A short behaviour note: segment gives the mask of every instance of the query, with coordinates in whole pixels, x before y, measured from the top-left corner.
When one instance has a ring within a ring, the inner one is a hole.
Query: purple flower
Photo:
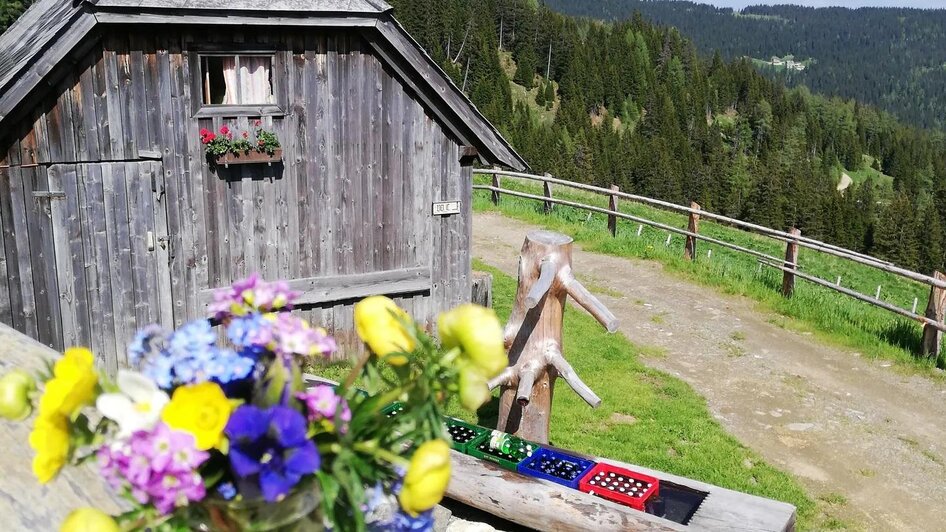
[[[209,304],[208,309],[216,320],[225,322],[235,317],[246,315],[253,312],[269,312],[285,309],[291,309],[294,301],[298,296],[298,292],[292,291],[286,282],[277,282],[269,283],[259,279],[259,275],[255,273],[247,278],[236,282],[230,287],[215,291],[213,301]]]
[[[306,475],[316,472],[320,466],[320,458],[315,444],[306,438],[307,426],[305,418],[298,412],[288,407],[276,406],[263,410],[254,406],[243,405],[234,411],[225,429],[225,434],[231,439],[230,457],[232,471],[240,478],[256,477],[264,499],[271,502],[280,500]]]
[[[295,396],[305,403],[309,413],[307,418],[313,422],[323,420],[328,420],[340,426],[339,431],[344,432],[347,424],[351,419],[351,411],[345,399],[338,395],[333,387],[326,385],[320,385],[308,389],[304,392],[299,393]],[[338,413],[338,420],[335,419]]]
[[[166,514],[193,501],[203,500],[205,493],[204,481],[196,470],[209,456],[207,452],[196,450],[194,437],[187,433],[173,430],[163,423],[158,423],[149,431],[134,432],[127,442],[102,447],[98,452],[97,457],[101,473],[115,490],[126,488],[140,504],[153,504],[160,513]]]

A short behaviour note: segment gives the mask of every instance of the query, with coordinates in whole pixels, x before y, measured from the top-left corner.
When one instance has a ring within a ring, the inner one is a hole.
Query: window
[[[258,106],[275,104],[273,77],[274,56],[259,54],[212,54],[214,55],[200,55],[202,95],[203,106]]]

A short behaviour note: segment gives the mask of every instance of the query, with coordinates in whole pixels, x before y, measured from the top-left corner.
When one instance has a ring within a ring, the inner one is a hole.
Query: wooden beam
[[[795,282],[794,270],[798,269],[798,240],[787,242],[785,256],[783,273],[782,294],[786,297],[790,297],[793,295]],[[789,233],[797,238],[801,233],[800,229],[792,227]]]
[[[790,504],[738,492],[643,467],[565,450],[569,454],[632,470],[709,494],[686,526],[553,483],[502,469],[491,462],[451,451],[452,473],[446,494],[449,498],[527,527],[545,531],[601,530],[668,531],[706,531],[711,530],[777,532],[792,532],[795,526],[795,507]]]
[[[355,16],[312,16],[308,14],[303,16],[277,15],[262,13],[203,13],[190,9],[167,9],[161,10],[132,12],[126,11],[99,11],[94,14],[97,22],[104,24],[154,24],[219,25],[301,26],[310,27],[374,27],[377,19],[372,16],[359,17]]]
[[[700,204],[691,201],[690,208],[694,210],[689,213],[688,230],[693,235],[687,235],[684,252],[684,259],[692,261],[696,255],[696,243],[697,239],[694,235],[698,234],[699,222],[700,216],[696,211],[700,211]]]
[[[613,192],[608,196],[609,200],[609,205],[608,209],[613,212],[618,212],[618,197],[615,193],[620,191],[618,185],[611,185],[610,189]],[[612,237],[616,237],[617,223],[617,217],[613,214],[609,214],[607,222],[608,229]]]
[[[297,305],[309,305],[358,299],[372,295],[397,295],[413,293],[429,292],[433,286],[431,272],[428,267],[408,268],[410,269],[389,270],[360,274],[302,278],[288,281],[289,288],[302,293],[296,301]],[[212,300],[216,288],[200,291],[198,298],[200,306],[204,306]]]
[[[923,326],[922,347],[922,354],[927,357],[935,360],[939,357],[941,346],[942,330],[928,323]],[[926,318],[934,321],[937,323],[943,323],[944,317],[944,309],[946,309],[946,290],[932,285],[927,308],[925,314]],[[938,279],[946,280],[946,275],[936,270],[934,277]]]

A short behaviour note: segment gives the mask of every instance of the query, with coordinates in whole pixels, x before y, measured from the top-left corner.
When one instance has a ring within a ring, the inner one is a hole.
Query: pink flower
[[[244,131],[242,134],[242,136],[244,139],[248,139],[248,132]]]
[[[293,301],[298,297],[298,293],[290,289],[287,283],[283,282],[270,283],[260,280],[258,274],[254,273],[247,278],[236,282],[229,288],[215,290],[213,302],[207,307],[217,320],[224,321],[233,316],[242,316],[254,311],[267,312],[292,308]]]
[[[304,392],[299,393],[295,396],[305,403],[309,412],[308,417],[309,421],[316,422],[324,419],[332,422],[341,421],[339,430],[344,432],[345,426],[351,419],[351,411],[346,401],[336,393],[332,387],[327,385],[320,385],[308,389]],[[339,415],[336,421],[336,414]]]
[[[262,124],[261,120],[257,119],[254,123],[255,128],[256,127],[260,127]]]
[[[213,132],[205,128],[201,129],[199,133],[201,138],[201,142],[204,144],[208,144],[214,140],[216,136]]]
[[[296,316],[286,313],[279,313],[274,319],[272,327],[273,341],[269,347],[274,352],[285,357],[296,355],[310,356],[319,355],[326,356],[335,351],[337,347],[333,338],[322,328],[313,328],[304,320]]]
[[[228,127],[229,126],[224,125],[219,130],[221,134],[226,135],[230,135],[230,131]]]
[[[152,503],[160,513],[167,514],[180,507],[187,506],[189,502],[202,500],[205,495],[204,481],[196,470],[210,455],[195,448],[195,438],[190,434],[170,429],[165,423],[158,423],[151,430],[134,432],[128,441],[102,447],[98,452],[97,457],[101,473],[115,490],[128,490],[140,504]]]

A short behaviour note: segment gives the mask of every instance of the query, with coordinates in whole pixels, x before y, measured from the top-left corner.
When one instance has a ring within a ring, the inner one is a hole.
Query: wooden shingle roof
[[[166,24],[316,26],[340,28],[361,28],[381,59],[397,71],[418,97],[460,142],[475,149],[484,163],[504,166],[519,170],[527,168],[527,164],[436,63],[392,16],[392,6],[381,0],[37,0],[0,38],[0,130],[12,114],[16,113],[28,95],[39,89],[57,66],[89,37],[94,28],[115,24]]]

